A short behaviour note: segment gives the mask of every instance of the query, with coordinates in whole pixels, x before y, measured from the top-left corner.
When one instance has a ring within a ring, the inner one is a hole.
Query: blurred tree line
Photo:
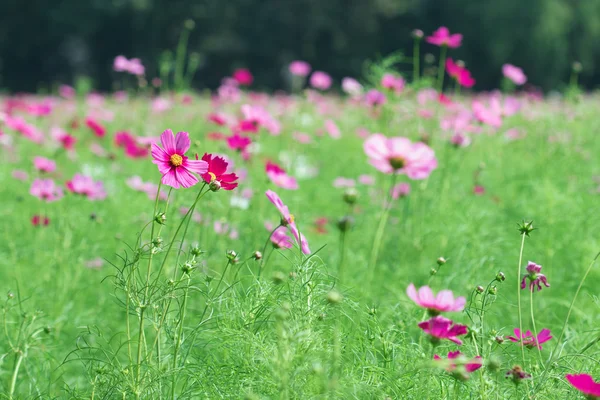
[[[196,25],[189,38],[189,51],[199,53],[200,67],[194,79],[195,88],[214,87],[237,67],[248,67],[255,76],[255,87],[273,89],[286,87],[286,66],[293,59],[307,60],[314,68],[329,72],[338,80],[345,76],[361,77],[366,59],[373,60],[399,50],[410,56],[412,52],[411,30],[418,28],[428,34],[441,25],[464,35],[463,46],[449,54],[454,58],[464,60],[477,80],[476,89],[489,89],[498,86],[501,76],[501,64],[508,62],[523,68],[531,83],[546,90],[559,89],[568,81],[573,61],[580,61],[583,66],[581,82],[586,88],[594,88],[600,81],[600,0],[27,0],[0,0],[0,87],[13,91],[30,91],[59,82],[71,84],[76,76],[90,76],[99,90],[109,90],[117,75],[111,70],[115,55],[142,58],[149,79],[158,75],[159,60],[165,50],[175,51],[185,20],[192,19]],[[422,54],[439,54],[436,47],[423,43]],[[404,69],[408,78],[412,66],[406,65]]]

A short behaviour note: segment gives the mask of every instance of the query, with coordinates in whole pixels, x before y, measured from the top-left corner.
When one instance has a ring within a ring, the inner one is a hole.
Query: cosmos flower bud
[[[416,29],[412,31],[412,37],[416,39],[421,39],[425,36],[424,35],[423,31],[419,29]]]
[[[221,184],[218,180],[214,180],[209,183],[209,189],[214,192],[215,192],[221,189]]]
[[[280,284],[284,282],[285,280],[285,276],[282,272],[278,271],[275,271],[277,272],[274,272],[272,277],[273,283],[278,284]]]
[[[503,344],[505,340],[502,336],[497,336],[493,339],[499,344]]]
[[[237,259],[237,253],[233,250],[228,250],[226,253],[226,255],[229,261],[233,263],[235,263]]]
[[[534,229],[532,223],[532,221],[527,222],[523,221],[521,224],[518,224],[519,228],[518,229],[521,234],[525,234],[527,237]]]
[[[497,293],[497,287],[495,286],[493,286],[488,289],[488,293],[491,295],[496,295]]]
[[[161,225],[165,225],[167,219],[166,216],[164,212],[160,212],[155,215],[154,220],[157,223]]]
[[[197,257],[204,253],[203,252],[197,245],[191,248],[190,252],[192,256]]]
[[[354,218],[351,216],[345,216],[338,220],[337,225],[338,229],[342,232],[345,232],[352,228],[354,224]]]
[[[505,274],[503,272],[499,272],[496,276],[495,280],[501,282],[505,281],[506,277],[505,279]]]
[[[443,257],[439,257],[436,261],[439,266],[443,265],[448,261]]]
[[[185,262],[182,266],[182,271],[187,275],[189,275],[194,268],[194,265],[190,262]]]
[[[516,385],[520,384],[522,380],[531,378],[531,374],[528,373],[523,370],[521,366],[515,365],[511,370],[507,371],[506,375],[504,376],[508,379],[512,379],[513,383]]]
[[[191,30],[195,28],[195,21],[194,21],[191,19],[187,19],[184,23],[185,28],[189,30]]]
[[[333,290],[328,293],[326,298],[329,304],[338,304],[342,302],[343,298],[342,294],[334,290]]]
[[[9,299],[9,300],[14,298],[14,293],[10,292],[9,292],[7,294],[7,299]]]
[[[253,256],[255,260],[259,260],[262,259],[263,256],[261,252],[259,251],[255,251],[253,255]]]
[[[356,203],[358,196],[358,191],[354,188],[348,188],[344,194],[343,199],[347,204],[352,205]]]
[[[437,274],[438,271],[434,268],[431,268],[430,273],[431,277],[432,276],[436,274]]]
[[[580,62],[576,61],[577,62],[573,62],[572,67],[573,71],[577,73],[580,73],[582,70],[582,64]]]
[[[475,288],[477,289],[475,289],[478,294],[482,294],[483,293],[485,289],[483,288],[484,287],[480,285]]]
[[[163,243],[163,239],[161,237],[157,237],[152,240],[152,246],[157,248],[161,246]]]

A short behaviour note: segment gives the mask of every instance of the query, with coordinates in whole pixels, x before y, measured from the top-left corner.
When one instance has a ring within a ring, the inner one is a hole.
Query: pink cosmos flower
[[[273,232],[270,239],[274,247],[278,249],[283,248],[292,248],[293,246],[291,240],[287,234],[287,228],[283,226],[279,227],[273,231],[273,225],[269,223],[265,223],[266,229]]]
[[[585,374],[567,374],[565,377],[572,386],[587,396],[591,399],[595,399],[600,398],[600,383],[593,380],[592,376]]]
[[[25,181],[28,179],[28,175],[27,172],[20,170],[14,170],[12,173],[13,178],[14,178],[21,181]]]
[[[291,74],[296,76],[305,77],[309,74],[311,70],[311,66],[307,62],[298,60],[296,61],[292,61],[289,66],[289,70]]]
[[[233,79],[239,84],[245,86],[250,86],[252,83],[254,78],[252,74],[248,69],[242,68],[234,71],[233,75]]]
[[[362,93],[363,89],[362,85],[355,79],[350,77],[346,77],[342,79],[342,90],[349,95],[354,97],[358,96]]]
[[[127,72],[133,75],[144,75],[145,71],[145,67],[142,65],[141,60],[137,58],[133,58],[129,61],[125,56],[119,55],[114,59],[113,66],[113,70],[117,72]]]
[[[537,337],[534,337],[532,332],[528,330],[523,335],[519,328],[514,328],[514,336],[507,336],[507,340],[508,339],[513,342],[520,343],[524,346],[531,349],[537,347],[541,350],[542,348],[541,344],[542,344],[552,339],[551,333],[549,329],[543,329],[538,333]]]
[[[542,290],[542,284],[546,287],[550,287],[550,286],[545,275],[541,273],[542,266],[530,261],[529,261],[526,268],[527,274],[523,276],[521,283],[521,289],[525,289],[527,285],[527,280],[529,280],[529,288],[532,292],[537,284],[538,291]]]
[[[235,150],[242,152],[246,150],[247,148],[251,143],[252,142],[250,138],[243,136],[239,135],[238,133],[234,133],[233,135],[226,138],[226,140],[227,144],[230,149]]]
[[[382,172],[389,174],[393,173],[398,174],[405,174],[411,179],[426,179],[437,166],[437,162],[434,151],[430,147],[423,143],[412,143],[409,139],[402,137],[398,137],[388,138],[381,134],[377,133],[370,136],[364,143],[364,150],[367,156],[370,158],[369,162],[376,168]]]
[[[455,132],[450,139],[451,144],[457,147],[466,147],[471,144],[471,139],[465,134],[461,132]]]
[[[329,119],[328,118],[325,122],[325,129],[329,136],[334,139],[338,139],[341,138],[341,134],[340,130],[337,125],[333,120]]]
[[[450,351],[447,356],[447,361],[444,363],[446,371],[451,373],[458,372],[457,369],[459,366],[464,368],[467,373],[471,373],[481,368],[483,365],[482,356],[477,356],[470,360],[465,357],[460,351]],[[437,361],[442,362],[442,358],[436,354],[433,358]],[[463,378],[468,379],[468,375]]]
[[[502,67],[502,72],[505,77],[510,80],[517,85],[522,85],[527,82],[527,78],[522,69],[513,65],[509,64],[504,64]]]
[[[372,107],[380,106],[381,105],[385,104],[387,100],[385,94],[375,89],[371,89],[365,94],[364,99],[366,105]]]
[[[371,175],[363,174],[358,177],[358,182],[364,185],[373,185],[375,182],[375,178]]]
[[[69,134],[60,128],[58,127],[52,127],[50,133],[51,137],[58,142],[59,142],[64,149],[69,151],[74,149],[74,146],[77,141],[75,137]]]
[[[326,73],[322,71],[314,71],[310,78],[310,83],[312,87],[322,90],[326,90],[330,88],[332,84],[332,78]]]
[[[440,339],[447,339],[461,346],[462,342],[457,336],[468,334],[467,326],[458,324],[454,324],[454,322],[442,316],[438,315],[420,323],[418,325],[423,331],[431,336],[432,342],[439,342]]]
[[[290,190],[297,190],[299,186],[296,179],[287,174],[285,170],[277,164],[270,161],[267,161],[265,169],[267,176],[273,183],[279,187]]]
[[[229,165],[227,161],[224,158],[205,153],[202,159],[207,165],[207,171],[201,174],[202,179],[207,183],[211,185],[211,190],[215,191],[219,189],[232,190],[238,186],[237,182],[238,178],[235,173],[226,173]]]
[[[409,195],[411,189],[410,184],[403,182],[402,182],[395,185],[394,186],[391,190],[391,195],[392,199],[397,200],[398,198],[402,198],[408,196],[408,193]]]
[[[90,128],[97,137],[104,137],[106,133],[106,128],[103,126],[97,121],[91,117],[87,117],[85,120],[86,125]]]
[[[59,95],[66,99],[73,99],[75,96],[76,92],[74,88],[68,85],[59,85]]]
[[[436,297],[428,286],[423,286],[417,291],[413,283],[411,283],[407,289],[407,296],[418,305],[428,310],[430,314],[435,315],[444,312],[462,311],[466,303],[465,297],[458,297],[455,299],[451,290],[441,290]]]
[[[311,252],[307,241],[304,235],[300,235],[300,233],[296,225],[294,216],[290,213],[288,208],[282,201],[278,195],[274,192],[270,190],[267,190],[266,193],[267,198],[276,206],[281,215],[281,225],[287,227],[292,233],[304,254],[310,254]]]
[[[456,48],[460,47],[462,40],[462,34],[450,34],[450,33],[447,27],[442,26],[435,31],[432,35],[426,38],[426,41],[431,44],[438,46],[446,46],[450,48]]]
[[[55,184],[55,182],[51,179],[35,179],[30,188],[30,194],[38,198],[47,202],[52,202],[58,200],[63,197],[63,192],[61,187]]]
[[[71,180],[67,181],[65,185],[68,190],[73,193],[81,195],[88,198],[90,200],[102,200],[106,198],[106,193],[104,189],[103,183],[100,181],[94,181],[92,177],[87,176],[79,174],[75,174]]]
[[[173,105],[172,101],[166,98],[162,97],[158,97],[154,99],[153,98],[151,105],[152,111],[156,113],[161,113],[166,111],[172,108],[174,106]]]
[[[447,73],[458,82],[461,86],[469,88],[473,86],[476,82],[474,78],[472,78],[471,73],[466,68],[459,65],[454,62],[452,58],[448,58],[445,65]]]
[[[302,144],[308,144],[312,142],[312,140],[311,136],[305,133],[299,132],[294,132],[292,135],[294,139],[298,142]]]
[[[152,143],[152,151],[153,163],[157,165],[159,170],[162,175],[162,183],[177,189],[180,187],[188,188],[196,184],[199,181],[193,173],[202,174],[208,172],[208,165],[206,161],[198,160],[190,160],[185,155],[191,144],[189,136],[187,132],[179,132],[174,136],[172,130],[168,129],[162,133],[161,137],[162,149],[157,143]]]
[[[388,90],[393,91],[397,94],[399,94],[404,90],[405,84],[405,80],[401,76],[397,76],[387,73],[382,76],[381,83],[382,87]]]
[[[244,116],[244,120],[250,122],[254,127],[254,132],[257,132],[257,127],[262,126],[273,135],[279,135],[281,131],[281,127],[279,122],[266,110],[262,106],[256,105],[251,105],[245,104],[241,106],[242,113]]]
[[[342,177],[338,177],[333,181],[333,186],[336,188],[344,188],[355,187],[355,183],[354,179]]]
[[[478,100],[474,100],[472,103],[472,110],[476,118],[481,122],[494,128],[499,128],[502,124],[502,120],[501,115],[498,111],[491,108],[486,107],[482,102]]]
[[[484,187],[481,185],[475,185],[473,188],[473,193],[476,195],[481,195],[485,194],[485,187]]]
[[[42,157],[36,156],[33,161],[34,167],[39,171],[44,173],[48,173],[52,172],[56,170],[56,162],[52,160]]]

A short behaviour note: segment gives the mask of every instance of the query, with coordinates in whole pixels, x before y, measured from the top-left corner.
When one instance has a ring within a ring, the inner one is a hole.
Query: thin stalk
[[[419,80],[420,66],[419,67],[420,59],[420,38],[415,38],[414,42],[413,53],[413,83],[415,83]]]
[[[15,354],[15,358],[16,358],[12,376],[11,379],[9,391],[9,399],[11,400],[15,397],[13,397],[16,387],[17,378],[18,374],[23,358],[23,352],[19,350],[17,354]]]
[[[520,250],[519,259],[517,280],[517,291],[518,313],[519,327],[521,334],[523,331],[522,319],[521,300],[521,286],[520,282],[521,274],[522,259],[524,247],[526,233],[522,233],[522,238]],[[525,347],[521,346],[522,365],[525,365],[525,361],[524,348]]]
[[[441,94],[443,90],[444,77],[445,67],[445,63],[447,51],[447,46],[442,44],[440,52],[440,61],[438,71],[438,75],[437,79],[438,89],[439,93]]]
[[[181,345],[182,339],[184,322],[185,318],[187,305],[188,295],[190,283],[190,276],[186,274],[187,278],[186,287],[185,285],[182,307],[180,312],[181,316],[180,320],[178,322],[178,330],[176,338],[172,364],[173,374],[171,392],[171,399],[175,400],[176,382],[177,374],[174,372],[177,367],[178,355],[179,349]]]
[[[535,322],[534,312],[533,305],[533,288],[530,288],[530,314],[532,322],[533,332],[535,340],[537,341],[537,337],[538,333]],[[543,360],[539,344],[535,343],[538,345],[536,345],[538,352],[540,360],[540,365],[544,366]]]
[[[259,265],[258,280],[260,280],[261,275],[263,267],[263,266],[266,262],[265,257],[265,253],[268,245],[272,236],[275,232],[278,229],[283,226],[280,224],[272,230],[266,240],[261,253],[263,256]]]

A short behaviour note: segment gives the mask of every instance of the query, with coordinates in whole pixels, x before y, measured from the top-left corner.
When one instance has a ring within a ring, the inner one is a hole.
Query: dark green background
[[[156,76],[160,54],[167,49],[175,50],[183,22],[190,17],[197,23],[190,37],[190,50],[201,54],[203,63],[194,80],[195,88],[215,87],[223,76],[231,73],[236,66],[250,67],[256,78],[255,87],[267,89],[286,88],[284,70],[290,60],[303,59],[339,79],[344,76],[361,76],[365,59],[375,59],[400,49],[410,56],[412,49],[411,31],[417,27],[429,34],[440,25],[447,25],[451,31],[465,34],[463,46],[450,54],[466,61],[477,81],[475,89],[490,89],[499,85],[501,65],[507,62],[523,67],[531,83],[546,90],[563,88],[570,76],[572,62],[578,60],[583,64],[581,83],[592,89],[600,80],[598,69],[600,61],[600,0],[27,0],[0,0],[0,88],[12,91],[30,91],[59,82],[71,83],[76,75],[91,76],[97,89],[108,90],[116,77],[111,68],[114,57],[119,54],[141,57],[150,77]],[[425,44],[422,52],[439,53],[436,47]]]

